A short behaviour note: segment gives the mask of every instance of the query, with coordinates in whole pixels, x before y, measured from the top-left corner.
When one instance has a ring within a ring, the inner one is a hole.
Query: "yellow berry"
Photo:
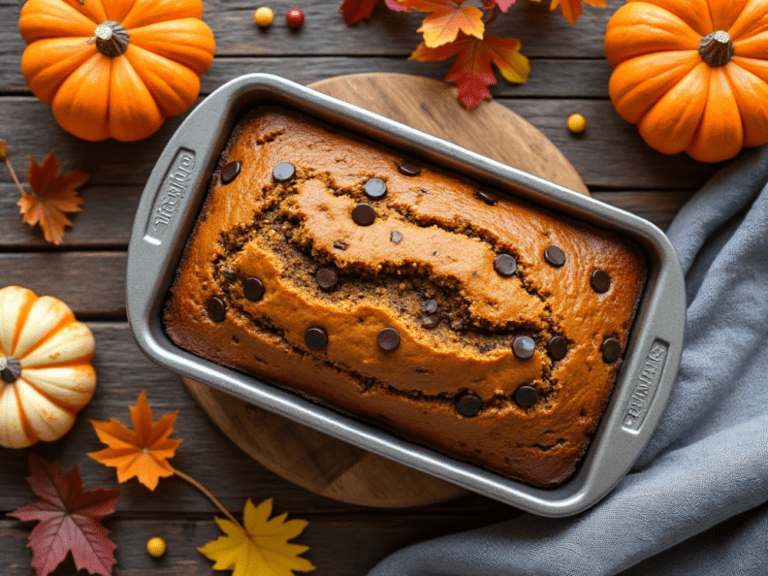
[[[166,543],[162,538],[158,537],[154,537],[149,539],[147,543],[147,550],[150,555],[154,557],[161,557],[165,553],[166,549]]]
[[[269,7],[263,6],[257,9],[254,14],[254,19],[256,23],[259,27],[267,27],[271,25],[273,21],[274,15],[272,10]]]
[[[570,131],[574,133],[582,133],[586,128],[586,119],[580,114],[572,114],[568,119],[567,126]]]

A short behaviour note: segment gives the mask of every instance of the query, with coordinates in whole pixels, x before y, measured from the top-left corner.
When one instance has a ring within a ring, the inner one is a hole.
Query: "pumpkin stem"
[[[704,62],[713,67],[724,66],[730,61],[734,54],[735,48],[728,32],[721,30],[710,33],[700,41],[698,49],[700,55]]]
[[[14,357],[10,357],[0,356],[0,379],[10,384],[16,382],[21,375],[22,370],[19,360]]]
[[[94,35],[87,42],[91,44],[95,43],[98,50],[103,54],[110,57],[122,55],[127,49],[129,42],[129,35],[125,28],[115,21],[108,20],[99,24],[95,30]]]

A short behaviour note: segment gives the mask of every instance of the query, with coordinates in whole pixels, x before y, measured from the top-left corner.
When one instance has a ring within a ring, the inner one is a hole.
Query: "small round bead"
[[[586,119],[580,114],[573,114],[568,118],[567,125],[568,129],[574,133],[582,133],[586,128]]]
[[[304,22],[305,16],[304,12],[298,8],[294,8],[289,10],[286,14],[286,22],[288,26],[294,29],[300,28]]]
[[[272,10],[269,7],[263,6],[257,9],[254,14],[254,19],[256,24],[260,27],[265,28],[271,25],[273,21],[274,15]]]
[[[163,556],[166,550],[166,543],[162,538],[158,537],[153,537],[147,541],[147,546],[146,544],[147,551],[150,555],[157,558]]]

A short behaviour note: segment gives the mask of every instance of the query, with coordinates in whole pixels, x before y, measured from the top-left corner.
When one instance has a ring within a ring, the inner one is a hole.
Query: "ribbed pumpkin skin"
[[[199,78],[211,64],[215,49],[213,34],[208,26],[200,20],[203,8],[202,0],[88,0],[82,5],[76,0],[28,0],[22,9],[19,21],[21,35],[28,45],[23,54],[21,66],[24,77],[32,92],[42,101],[51,105],[55,118],[64,129],[82,139],[96,141],[112,138],[122,141],[134,141],[148,137],[159,129],[166,117],[180,114],[193,104],[200,88]],[[129,34],[129,45],[123,54],[111,57],[101,53],[95,44],[89,42],[99,24],[110,20],[119,23]]]
[[[95,350],[95,342],[91,331],[83,324],[77,321],[69,307],[58,299],[46,296],[38,298],[32,291],[16,286],[9,286],[0,290],[0,357],[17,359],[21,365],[21,375],[11,384],[0,378],[0,446],[8,448],[24,448],[40,440],[53,441],[63,436],[74,424],[76,413],[91,400],[96,386],[96,375],[91,363]]]
[[[625,120],[637,124],[641,135],[652,148],[668,154],[685,151],[696,160],[710,163],[734,157],[745,146],[758,146],[768,143],[768,0],[630,0],[610,18],[605,35],[605,55],[613,69],[608,90],[614,107]],[[711,66],[704,61],[698,50],[701,39],[714,31],[727,31],[734,46],[734,55],[724,66]]]

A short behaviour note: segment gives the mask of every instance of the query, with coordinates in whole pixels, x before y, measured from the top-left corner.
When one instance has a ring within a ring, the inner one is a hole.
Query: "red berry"
[[[296,29],[300,28],[304,22],[305,16],[304,12],[298,8],[294,8],[289,10],[286,14],[286,21],[289,27]]]

